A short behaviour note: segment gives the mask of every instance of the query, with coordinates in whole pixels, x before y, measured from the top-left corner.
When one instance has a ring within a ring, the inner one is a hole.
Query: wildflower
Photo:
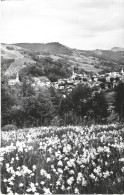
[[[5,159],[2,157],[0,157],[0,164],[2,164],[2,161]]]
[[[61,183],[59,180],[58,180],[56,183],[57,186],[62,184]]]
[[[62,184],[61,188],[64,192],[65,189],[64,184],[63,186]]]
[[[79,192],[78,188],[75,188],[74,192],[77,194],[79,194]]]
[[[18,161],[19,159],[19,157],[17,155],[15,159]]]
[[[76,174],[73,172],[75,171],[71,169],[69,172],[71,174]]]
[[[33,189],[29,188],[25,191],[27,192],[31,192],[32,190]]]
[[[52,161],[51,160],[48,156],[47,161],[48,162]]]
[[[63,164],[61,160],[58,162],[58,166],[63,166]]]
[[[31,189],[32,192],[36,192],[36,188],[34,183],[31,182],[29,185],[30,185]]]
[[[36,165],[33,165],[32,167],[34,172],[36,169]]]
[[[23,183],[21,183],[20,182],[19,187],[23,187]]]
[[[21,172],[20,171],[16,171],[15,173],[17,176],[21,176]]]
[[[87,184],[87,182],[85,178],[83,176],[82,179],[82,186],[86,186]]]
[[[71,176],[67,181],[68,185],[70,185],[71,186],[74,180],[73,176],[72,178]]]
[[[47,179],[51,179],[51,175],[49,174],[46,175]]]
[[[44,190],[44,194],[53,194],[51,193],[49,188],[44,187],[43,190]]]
[[[54,167],[53,172],[56,172],[56,169]]]
[[[79,172],[77,178],[77,183],[80,183],[83,176],[81,172]]]
[[[43,185],[46,183],[43,181],[41,181],[40,184]]]
[[[95,176],[92,172],[89,176],[90,176],[90,178],[95,180],[96,177]]]
[[[11,181],[10,180],[9,185],[13,185],[12,186],[15,184]]]
[[[51,165],[51,169],[54,169],[54,165]]]
[[[11,189],[10,187],[7,187],[7,191],[8,193],[12,190]]]
[[[59,173],[63,173],[63,170],[60,168],[57,169]]]
[[[121,162],[124,162],[124,158],[122,158],[118,160]]]
[[[6,168],[9,168],[9,163],[7,163],[6,166]]]
[[[46,171],[43,169],[41,169],[40,174],[42,175],[46,175]]]
[[[124,174],[124,167],[122,167],[121,170]]]

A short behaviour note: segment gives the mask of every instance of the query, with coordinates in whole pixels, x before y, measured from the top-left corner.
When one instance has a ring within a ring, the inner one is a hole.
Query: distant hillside
[[[119,63],[120,65],[124,65],[124,51],[121,51],[117,50],[119,51],[105,50],[100,50],[96,49],[98,50],[84,51],[84,55],[88,56],[86,57],[90,56],[95,57],[108,62],[115,63]]]
[[[94,50],[84,50],[72,49],[68,47],[57,42],[53,42],[45,44],[37,43],[28,43],[6,44],[1,44],[1,67],[2,73],[8,76],[11,76],[16,73],[24,70],[29,67],[30,71],[30,74],[33,75],[45,76],[54,80],[54,78],[62,78],[72,74],[72,71],[75,67],[79,73],[85,72],[89,73],[94,72],[92,73],[97,73],[109,71],[120,71],[124,64],[124,51],[120,51],[119,49],[112,49],[115,51],[109,50],[102,50],[98,49]]]
[[[67,54],[71,52],[71,49],[57,42],[54,42],[45,44],[39,43],[18,43],[14,45],[27,49],[29,49],[36,52],[43,52],[56,53]]]
[[[116,51],[114,52],[119,51],[124,51],[124,48],[118,47],[114,47],[110,50],[112,51]]]

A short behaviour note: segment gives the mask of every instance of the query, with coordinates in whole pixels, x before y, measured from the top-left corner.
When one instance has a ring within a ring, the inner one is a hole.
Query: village
[[[91,88],[97,87],[97,90],[107,90],[114,89],[120,82],[124,82],[124,73],[123,69],[119,72],[113,72],[102,74],[94,73],[91,75],[86,73],[80,74],[76,73],[73,68],[72,75],[72,76],[68,78],[58,79],[58,81],[56,82],[50,82],[48,78],[44,76],[40,77],[33,77],[33,81],[31,85],[37,90],[42,87],[51,87],[51,86],[58,90],[63,94],[67,94],[71,92],[73,88],[75,88],[77,85],[82,84],[89,86]],[[18,72],[15,79],[11,79],[8,81],[8,85],[12,86],[16,84],[22,85],[21,84],[19,77],[19,75]]]

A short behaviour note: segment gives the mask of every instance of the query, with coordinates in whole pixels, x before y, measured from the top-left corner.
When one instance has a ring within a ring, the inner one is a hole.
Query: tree
[[[14,99],[13,97],[10,89],[5,78],[2,78],[1,85],[2,83],[1,88],[1,118],[2,116],[1,122],[2,124],[1,125],[3,126],[7,124],[11,123],[11,116],[10,111],[11,113],[11,108],[14,104]]]
[[[108,116],[109,112],[108,114],[108,104],[105,97],[103,92],[95,92],[94,96],[93,96],[91,109],[93,112],[93,116],[95,120],[96,123],[101,123],[106,122],[106,120]]]
[[[53,119],[55,110],[53,105],[49,97],[46,96],[42,93],[40,93],[34,96],[26,97],[23,100],[23,105],[25,116],[25,126],[34,126],[49,125],[51,120]]]
[[[115,92],[115,110],[118,114],[119,116],[119,120],[123,122],[124,122],[124,83],[121,83],[116,87]]]
[[[66,98],[62,98],[59,109],[59,112],[60,116],[64,118],[68,123],[75,124],[82,120],[88,113],[88,111],[90,108],[92,91],[87,85],[83,85],[79,84],[76,88],[72,90],[72,91],[68,96],[67,94]]]
[[[30,78],[31,77],[26,77],[28,78],[23,78],[23,80],[21,88],[22,97],[27,97],[31,96],[35,94],[33,87],[31,86],[31,82],[32,82]]]

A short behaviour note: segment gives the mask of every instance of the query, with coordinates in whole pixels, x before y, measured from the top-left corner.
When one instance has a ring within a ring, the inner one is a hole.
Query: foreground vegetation
[[[124,125],[112,124],[110,125],[95,125],[82,127],[72,126],[57,128],[59,127],[44,127],[23,129],[15,130],[17,131],[2,132],[1,164],[1,177],[2,181],[1,185],[2,193],[5,194],[56,194],[61,194],[96,193],[105,194],[112,193],[110,194],[124,193]]]

